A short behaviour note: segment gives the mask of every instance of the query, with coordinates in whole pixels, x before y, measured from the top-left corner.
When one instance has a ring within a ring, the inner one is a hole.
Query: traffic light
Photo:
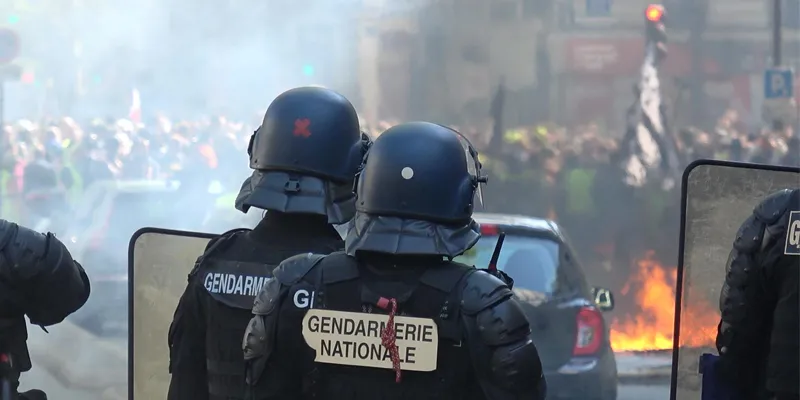
[[[13,25],[19,23],[20,19],[21,18],[17,15],[13,14],[11,15],[9,15],[6,20],[9,25]]]
[[[651,4],[646,8],[645,15],[648,21],[655,22],[661,22],[664,15],[664,10],[663,6],[655,4]]]
[[[315,70],[313,66],[309,64],[305,64],[307,65],[303,65],[302,70],[304,75],[307,76],[314,76],[315,72]]]
[[[667,36],[665,26],[666,15],[664,7],[659,4],[651,4],[645,9],[646,42],[648,46],[651,45],[655,46],[656,52],[657,60],[663,59],[667,53],[666,42],[667,44]]]

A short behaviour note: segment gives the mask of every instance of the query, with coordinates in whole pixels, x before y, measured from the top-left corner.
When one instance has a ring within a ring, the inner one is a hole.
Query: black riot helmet
[[[244,182],[235,204],[238,210],[245,212],[251,207],[289,213],[307,213],[327,216],[330,223],[343,223],[352,218],[354,211],[353,179],[358,170],[365,152],[369,146],[369,139],[361,132],[357,114],[351,103],[339,93],[322,87],[299,87],[280,94],[269,106],[262,124],[252,136],[248,149],[253,175]]]
[[[440,255],[451,258],[469,249],[479,238],[479,228],[472,218],[476,192],[486,180],[481,174],[476,152],[465,138],[452,129],[428,122],[412,122],[398,125],[387,130],[378,137],[370,149],[357,179],[356,191],[357,195],[356,214],[346,237],[346,251],[351,255],[360,250],[395,254]]]

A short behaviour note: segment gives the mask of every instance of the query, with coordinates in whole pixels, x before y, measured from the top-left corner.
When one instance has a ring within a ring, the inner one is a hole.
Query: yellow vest
[[[79,201],[83,191],[83,182],[82,177],[75,168],[70,165],[65,165],[64,168],[70,173],[72,180],[72,186],[68,190],[67,195],[67,199],[69,203],[73,206]]]
[[[219,208],[228,209],[232,209],[235,205],[235,201],[238,196],[238,192],[231,192],[218,197],[215,202],[215,207]]]
[[[7,187],[9,182],[11,178],[11,174],[5,170],[0,171],[0,202],[1,200],[0,218],[8,220],[13,220],[10,217],[11,211],[10,209],[12,200],[9,196],[9,192]]]
[[[14,177],[11,173],[6,170],[2,170],[0,173],[0,218],[15,222],[19,222],[22,216],[20,212],[21,198],[17,194],[10,191],[8,187]]]
[[[591,214],[595,212],[594,202],[592,196],[592,191],[595,175],[595,171],[589,169],[577,168],[570,171],[567,176],[566,188],[567,196],[567,212],[572,215]]]

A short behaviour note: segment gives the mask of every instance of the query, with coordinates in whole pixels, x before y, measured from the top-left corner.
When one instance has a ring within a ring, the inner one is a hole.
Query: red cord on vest
[[[397,311],[397,300],[393,298],[386,300],[385,298],[381,298],[378,303],[378,306],[382,308],[387,308],[391,305],[388,322],[385,328],[381,332],[381,342],[384,347],[389,350],[392,363],[396,378],[395,380],[396,384],[401,382],[401,371],[398,347],[396,343],[396,332],[394,326],[394,318]]]

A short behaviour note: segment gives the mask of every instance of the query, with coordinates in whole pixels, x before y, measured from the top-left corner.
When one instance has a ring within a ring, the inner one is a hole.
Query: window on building
[[[795,29],[800,29],[800,0],[783,0],[782,8],[781,13],[782,25],[784,28]]]
[[[426,53],[426,57],[429,61],[434,62],[438,62],[444,59],[444,57],[446,50],[445,41],[445,37],[443,33],[439,32],[428,34],[425,46]]]
[[[510,21],[517,18],[519,9],[519,5],[517,1],[511,0],[502,0],[494,2],[491,7],[491,17],[493,21],[499,22],[503,22]]]
[[[538,17],[543,17],[550,13],[553,5],[553,0],[522,0],[522,13],[523,17],[527,18]]]
[[[408,32],[402,31],[394,31],[390,32],[382,33],[381,40],[381,46],[387,49],[400,50],[407,49],[411,47],[411,36]]]
[[[666,8],[668,14],[667,29],[674,31],[680,31],[694,29],[700,31],[704,30],[707,23],[708,2],[697,0],[662,0],[661,4]]]
[[[488,63],[489,59],[488,51],[480,46],[476,44],[471,44],[463,47],[461,53],[462,58],[464,61],[476,64],[484,64]]]

